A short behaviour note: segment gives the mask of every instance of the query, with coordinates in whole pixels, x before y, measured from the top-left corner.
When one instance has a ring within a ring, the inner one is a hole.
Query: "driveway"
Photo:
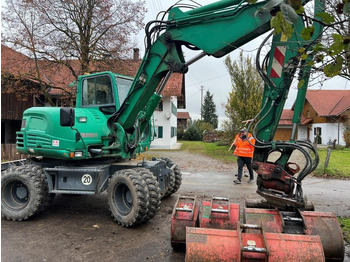
[[[245,198],[256,198],[256,185],[246,183],[248,178],[243,178],[243,182],[240,186],[232,183],[237,166],[233,164],[226,164],[203,156],[182,151],[151,151],[151,154],[161,157],[168,157],[177,162],[183,173],[183,182],[178,192],[166,199],[162,200],[161,209],[153,219],[144,225],[128,229],[117,225],[110,216],[107,204],[107,197],[105,193],[96,196],[74,195],[57,195],[51,208],[27,221],[21,222],[2,221],[1,233],[2,261],[25,262],[52,261],[149,261],[184,261],[185,254],[181,252],[173,252],[170,243],[170,230],[172,210],[179,194],[184,195],[196,195],[201,198],[209,198],[213,196],[222,196],[229,197],[231,201],[239,203],[243,206]],[[309,177],[304,181],[304,192],[315,205],[318,211],[332,211],[341,216],[350,216],[350,180],[333,180]],[[348,254],[346,261],[350,261],[350,254]]]

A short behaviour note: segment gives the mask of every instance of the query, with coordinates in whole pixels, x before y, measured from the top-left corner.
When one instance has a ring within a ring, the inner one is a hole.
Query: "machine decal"
[[[284,60],[286,51],[286,46],[276,46],[274,51],[274,55],[272,65],[270,76],[272,78],[280,78],[282,73],[283,65]]]
[[[92,176],[88,174],[85,174],[83,175],[81,180],[84,185],[90,185],[92,182]]]
[[[59,147],[59,140],[52,140],[52,146],[55,147]]]

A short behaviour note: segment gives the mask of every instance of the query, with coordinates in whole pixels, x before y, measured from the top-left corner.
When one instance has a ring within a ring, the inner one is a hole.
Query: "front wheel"
[[[18,221],[26,220],[44,209],[48,204],[48,187],[46,179],[43,179],[45,175],[42,168],[36,165],[29,164],[27,165],[10,167],[2,173],[1,182],[1,208],[2,216],[9,220]]]
[[[143,178],[132,169],[128,169],[126,170],[118,171],[114,173],[108,185],[107,191],[108,197],[108,203],[111,214],[115,221],[119,224],[125,227],[133,226],[142,222],[148,211],[149,201],[149,195],[148,191],[147,186]]]
[[[160,208],[161,198],[160,190],[159,185],[155,176],[148,169],[142,168],[136,168],[135,171],[143,178],[146,183],[149,194],[149,202],[148,211],[146,215],[143,219],[142,223],[146,222],[154,217]]]

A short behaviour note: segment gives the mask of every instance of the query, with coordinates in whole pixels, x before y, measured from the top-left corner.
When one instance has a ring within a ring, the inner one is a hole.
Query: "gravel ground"
[[[183,174],[183,182],[178,192],[162,201],[161,208],[155,217],[146,224],[133,228],[124,228],[116,224],[111,217],[107,205],[107,197],[105,193],[96,196],[74,195],[57,195],[53,204],[49,209],[27,221],[21,222],[13,222],[2,219],[1,232],[1,261],[17,262],[24,261],[28,262],[47,261],[141,261],[185,261],[185,252],[173,252],[170,243],[170,236],[171,214],[178,195],[196,195],[202,198],[209,198],[214,195],[230,197],[231,201],[243,205],[245,198],[256,197],[256,185],[245,183],[247,178],[243,178],[242,185],[237,186],[232,183],[237,168],[236,164],[225,164],[207,157],[182,151],[162,151],[154,150],[151,154],[160,157],[168,157],[177,163]],[[350,181],[337,181],[315,178],[311,178],[306,181],[307,192],[311,192],[310,199],[314,200],[318,210],[323,211],[335,211],[337,215],[350,215]],[[350,261],[350,253],[345,261]]]

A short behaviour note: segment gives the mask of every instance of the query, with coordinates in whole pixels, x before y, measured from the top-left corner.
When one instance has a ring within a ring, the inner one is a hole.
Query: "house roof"
[[[2,73],[7,72],[11,74],[36,81],[32,76],[36,75],[34,60],[29,57],[1,44],[1,69]],[[40,60],[39,62],[40,74],[42,80],[48,84],[52,85],[54,87],[69,89],[68,85],[73,82],[75,78],[66,66],[53,64],[52,62]],[[108,70],[120,73],[121,74],[134,77],[141,63],[141,59],[130,59],[126,60],[116,60],[110,61],[110,67],[105,66],[102,70]],[[173,73],[162,92],[162,96],[175,96],[179,97],[184,96],[184,87],[183,74]],[[80,63],[78,60],[66,60],[65,63],[69,63],[72,68],[76,71],[79,71]],[[59,89],[52,89],[50,94],[59,94],[63,91]],[[101,64],[96,63],[93,67],[97,68],[101,68]]]
[[[1,71],[3,72],[7,72],[15,75],[22,76],[35,73],[34,72],[34,65],[33,60],[26,56],[18,52],[17,52],[10,48],[3,45],[1,45]]]
[[[177,112],[177,119],[190,119],[190,117],[189,112]]]
[[[291,109],[283,109],[279,123],[280,126],[288,126],[293,125],[293,122],[292,122],[294,111]],[[305,125],[309,123],[310,123],[310,119],[306,118],[305,118],[302,114],[300,123],[301,125]]]
[[[350,108],[350,90],[308,90],[306,97],[307,100],[315,110],[319,116],[337,116],[341,114]]]
[[[293,114],[293,110],[289,109],[284,109],[282,112],[281,117],[279,123],[279,125],[290,125],[294,124],[292,122]]]

